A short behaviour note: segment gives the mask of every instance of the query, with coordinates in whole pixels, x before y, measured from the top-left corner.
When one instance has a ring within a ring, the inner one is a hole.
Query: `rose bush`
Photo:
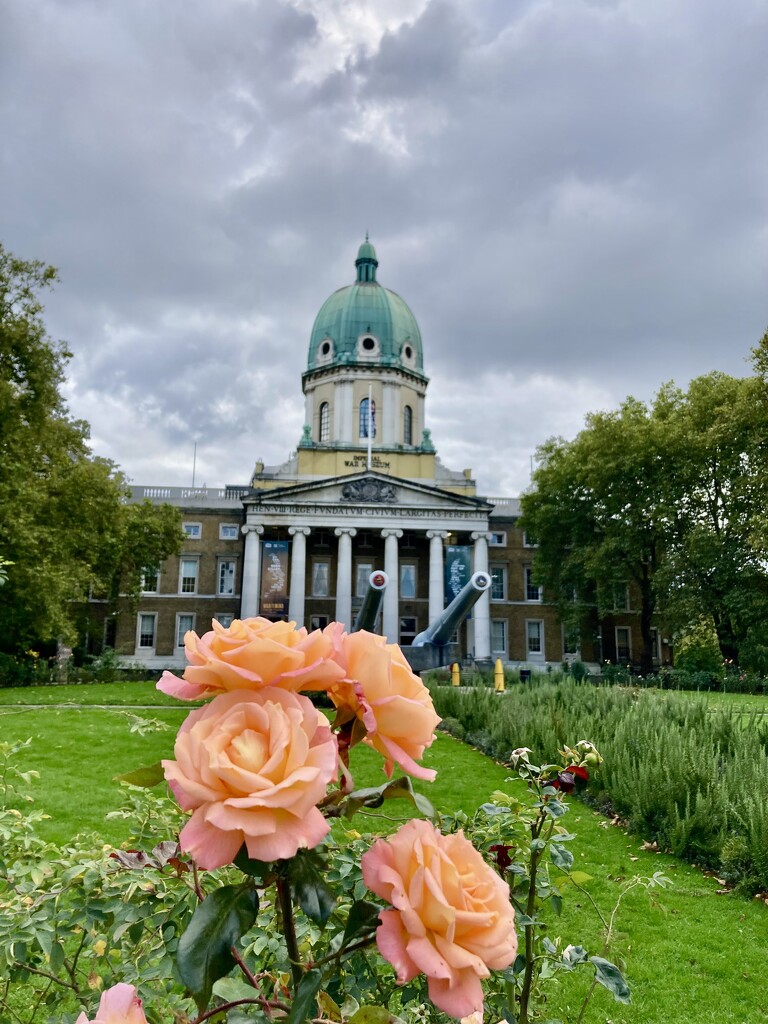
[[[182,808],[194,812],[180,834],[181,847],[203,867],[209,870],[232,862],[245,842],[249,857],[263,862],[292,857],[301,848],[315,847],[328,832],[329,825],[317,806],[337,772],[337,746],[326,719],[307,698],[295,693],[270,687],[259,691],[239,690],[217,696],[210,704],[191,713],[179,731],[174,748],[175,760],[162,761],[166,778]]]
[[[423,972],[427,976],[429,997],[434,1004],[452,1017],[461,1018],[483,1008],[483,993],[480,979],[489,976],[491,969],[504,969],[514,961],[517,949],[513,910],[509,898],[509,888],[460,831],[444,836],[427,821],[412,820],[387,840],[378,840],[362,857],[363,878],[369,889],[392,905],[394,909],[381,911],[377,939],[379,951],[396,969],[399,983],[404,984]]]
[[[275,622],[259,617],[233,621],[227,628],[214,620],[210,631],[200,637],[192,630],[185,635],[185,653],[189,663],[180,679],[169,671],[164,672],[157,688],[170,695],[186,700],[210,697],[222,692],[241,689],[259,689],[266,686],[274,686],[295,691],[323,691],[345,674],[336,660],[344,628],[339,623],[332,623],[324,630],[316,630],[309,634],[304,627],[297,629],[294,622]]]
[[[96,1017],[89,1022],[84,1012],[77,1019],[75,1024],[148,1024],[135,986],[120,983],[105,991],[102,995]]]

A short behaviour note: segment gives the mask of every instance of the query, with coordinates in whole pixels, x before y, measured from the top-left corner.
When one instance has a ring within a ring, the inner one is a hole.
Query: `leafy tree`
[[[180,545],[180,526],[176,510],[127,504],[125,480],[112,462],[92,456],[88,446],[89,428],[85,422],[70,417],[61,395],[65,366],[72,354],[62,345],[48,338],[39,293],[56,282],[56,271],[42,262],[19,260],[0,246],[0,561],[4,562],[8,580],[0,590],[0,650],[12,655],[52,645],[55,641],[76,642],[77,608],[93,587],[114,596],[118,590],[138,592],[141,565],[158,563]]]
[[[564,622],[585,628],[595,609],[600,616],[612,611],[617,590],[633,582],[641,598],[640,619],[643,647],[640,660],[644,671],[652,670],[652,626],[656,605],[654,579],[663,551],[666,529],[658,496],[664,485],[664,465],[657,451],[656,426],[644,404],[629,397],[617,412],[589,414],[585,429],[573,440],[551,439],[538,450],[539,464],[534,474],[534,488],[522,498],[522,525],[539,542],[533,570],[549,597],[557,602]]]
[[[643,644],[641,663],[644,672],[652,668],[651,628],[655,612],[683,633],[703,619],[713,623],[723,660],[752,665],[768,657],[768,534],[765,521],[768,507],[768,335],[754,351],[756,377],[738,378],[715,372],[693,380],[686,392],[670,383],[662,387],[650,407],[629,397],[616,412],[589,415],[584,428],[572,442],[553,438],[539,450],[540,464],[534,475],[534,489],[523,497],[523,526],[540,541],[533,568],[539,580],[558,601],[565,621],[584,620],[590,606],[602,614],[611,611],[611,590],[623,581],[633,581],[640,596],[640,621]],[[582,601],[568,604],[575,589]]]
[[[768,498],[768,479],[765,472],[765,445],[768,434],[768,406],[758,377],[736,378],[715,371],[692,381],[686,393],[669,384],[658,393],[654,408],[666,445],[674,500],[670,510],[665,565],[657,581],[667,617],[675,625],[683,628],[703,617],[713,622],[722,656],[727,662],[739,663],[745,651],[768,640],[768,590],[764,521]]]

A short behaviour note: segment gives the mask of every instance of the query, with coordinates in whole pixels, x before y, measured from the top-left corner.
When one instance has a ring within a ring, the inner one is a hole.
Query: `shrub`
[[[745,723],[738,711],[709,712],[705,699],[616,687],[598,687],[566,678],[556,682],[543,677],[534,685],[514,688],[503,698],[481,689],[469,693],[449,688],[432,689],[437,711],[451,722],[451,732],[459,721],[466,731],[466,740],[497,759],[508,761],[512,750],[526,745],[542,760],[553,760],[569,736],[590,737],[605,756],[605,765],[589,782],[588,799],[627,819],[632,829],[661,848],[725,874],[745,892],[768,891],[768,808],[759,798],[768,776],[768,724],[756,714]]]

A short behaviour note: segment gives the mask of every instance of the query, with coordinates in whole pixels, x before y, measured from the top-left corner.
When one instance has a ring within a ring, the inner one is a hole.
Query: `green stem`
[[[520,1003],[519,1024],[528,1024],[529,1019],[528,1015],[530,998],[535,966],[534,948],[535,932],[535,925],[531,923],[525,926],[525,957],[526,961],[523,984],[520,996]],[[544,848],[531,851],[530,861],[529,884],[526,906],[526,915],[530,918],[534,917],[536,906],[536,890],[537,870]],[[538,839],[544,827],[546,820],[546,816],[543,809],[531,826],[532,841]],[[547,838],[551,836],[554,825],[552,820]]]
[[[293,916],[293,912],[289,881],[284,875],[278,875],[276,883],[278,896],[281,912],[283,931],[286,941],[289,960],[291,965],[294,993],[302,977],[302,972]]]

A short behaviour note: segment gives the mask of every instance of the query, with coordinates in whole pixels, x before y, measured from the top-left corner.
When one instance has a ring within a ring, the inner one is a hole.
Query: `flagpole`
[[[369,472],[372,467],[372,427],[373,423],[372,404],[372,385],[369,383],[368,402],[368,428],[367,432],[368,436],[367,463],[367,468]]]

